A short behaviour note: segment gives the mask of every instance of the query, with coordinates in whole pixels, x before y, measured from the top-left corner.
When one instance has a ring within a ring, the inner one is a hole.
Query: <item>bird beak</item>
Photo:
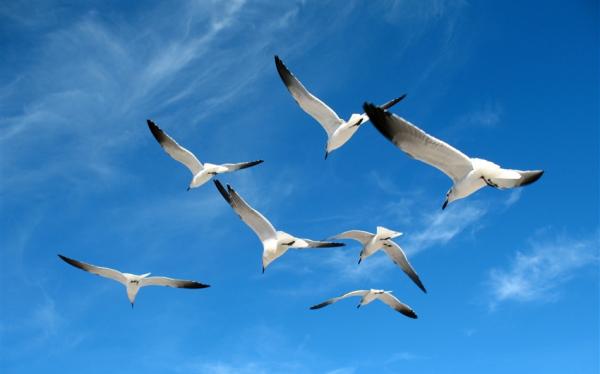
[[[262,270],[263,275],[265,271],[265,267],[263,265]]]
[[[132,309],[134,308],[134,304],[132,301],[131,305]]]
[[[448,204],[448,199],[446,199],[442,207],[442,210],[444,210]]]
[[[357,307],[358,310],[361,306],[361,304],[358,304]]]
[[[190,187],[189,188],[188,186],[187,191],[190,191]]]

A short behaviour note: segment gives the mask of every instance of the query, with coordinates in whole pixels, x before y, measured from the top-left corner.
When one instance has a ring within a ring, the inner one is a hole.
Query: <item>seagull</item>
[[[502,168],[498,165],[486,160],[477,158],[470,158],[452,146],[426,133],[406,120],[393,114],[387,112],[369,103],[365,103],[363,107],[376,128],[387,138],[399,148],[410,156],[428,164],[440,170],[453,180],[453,185],[446,194],[446,198],[442,206],[443,210],[451,202],[468,196],[487,185],[499,189],[505,189],[526,186],[538,180],[545,171],[537,170],[525,171]]]
[[[282,231],[276,231],[272,224],[260,213],[254,209],[244,201],[230,185],[227,185],[227,191],[218,180],[214,180],[215,185],[221,194],[242,220],[254,231],[261,241],[263,245],[262,268],[263,273],[268,265],[273,261],[284,254],[290,248],[298,249],[313,248],[334,247],[345,246],[341,243],[323,241],[315,241],[307,239],[298,238]]]
[[[279,75],[289,91],[301,108],[308,114],[318,121],[327,133],[328,137],[325,153],[325,160],[329,153],[345,144],[353,135],[361,125],[367,122],[370,118],[365,114],[352,114],[350,118],[346,121],[342,120],[332,109],[315,96],[309,92],[295,76],[291,73],[278,56],[275,56],[275,62]],[[382,109],[388,109],[403,99],[407,95],[403,95],[382,105]]]
[[[425,293],[427,292],[418,275],[412,267],[407,258],[404,252],[399,245],[390,240],[403,234],[383,227],[378,226],[376,234],[360,230],[352,230],[344,232],[333,237],[332,239],[353,239],[358,241],[363,245],[358,263],[360,264],[362,260],[383,249],[393,262],[398,265],[411,280]]]
[[[174,159],[185,165],[193,173],[193,178],[187,190],[199,187],[211,179],[213,175],[230,172],[254,166],[263,162],[263,160],[259,160],[248,162],[219,164],[201,163],[192,152],[181,146],[161,129],[151,120],[147,120],[148,127],[157,141],[165,151],[168,154]]]
[[[392,295],[392,291],[388,291],[371,289],[369,290],[356,290],[337,297],[332,298],[322,303],[310,307],[311,310],[319,309],[334,303],[344,298],[356,296],[361,296],[361,300],[357,307],[371,303],[373,300],[378,299],[380,300],[397,311],[408,317],[415,319],[418,317],[413,310],[408,306],[400,302],[397,298]]]
[[[114,280],[122,284],[126,287],[128,297],[133,309],[136,296],[140,288],[146,286],[164,286],[180,288],[189,288],[193,289],[206,288],[211,286],[194,281],[174,279],[166,277],[149,277],[150,273],[139,275],[124,273],[110,268],[100,267],[75,260],[59,254],[58,256],[67,263],[82,270],[110,279]]]

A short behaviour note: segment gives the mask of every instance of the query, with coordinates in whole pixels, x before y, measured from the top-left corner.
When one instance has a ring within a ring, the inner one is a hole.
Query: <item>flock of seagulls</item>
[[[368,103],[363,104],[364,114],[353,113],[347,121],[343,120],[328,106],[307,90],[301,82],[292,74],[279,57],[275,56],[276,69],[284,84],[301,109],[315,119],[326,131],[328,138],[325,149],[325,156],[344,145],[356,132],[359,128],[370,120],[380,133],[401,150],[413,158],[437,168],[452,179],[453,185],[446,194],[442,209],[452,202],[467,197],[485,186],[503,189],[525,186],[538,180],[543,174],[542,170],[523,171],[503,168],[489,161],[477,158],[471,158],[443,141],[428,134],[406,120],[387,111],[407,96],[403,95],[379,106]],[[229,184],[225,187],[215,178],[214,184],[221,195],[239,217],[259,238],[263,246],[262,263],[262,273],[275,260],[291,249],[303,249],[340,247],[345,245],[335,240],[357,240],[362,246],[357,264],[381,250],[426,294],[426,289],[418,274],[411,265],[404,251],[393,239],[403,234],[378,225],[375,233],[359,230],[351,230],[333,236],[327,240],[314,240],[296,237],[283,231],[277,231],[269,220],[245,201]],[[233,172],[261,164],[263,160],[235,163],[213,164],[200,162],[194,154],[180,145],[152,121],[146,120],[151,133],[167,154],[187,167],[193,176],[187,190],[201,186],[218,174]],[[145,286],[161,286],[197,289],[210,287],[209,285],[194,281],[152,276],[148,273],[139,275],[124,273],[113,269],[92,265],[59,255],[62,260],[77,268],[118,282],[126,287],[127,295],[132,307],[139,289]],[[417,315],[409,306],[399,301],[390,291],[371,289],[352,291],[313,306],[309,309],[318,309],[350,297],[361,297],[358,308],[377,299],[405,316],[416,319]]]

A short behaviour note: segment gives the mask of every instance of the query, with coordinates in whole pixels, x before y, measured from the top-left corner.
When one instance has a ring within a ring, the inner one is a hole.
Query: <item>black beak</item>
[[[134,307],[134,303],[131,303],[132,310]]]
[[[446,199],[442,207],[442,210],[444,210],[448,204],[448,199]]]
[[[360,308],[361,304],[358,304],[357,307],[357,309]]]
[[[189,188],[188,186],[187,191],[190,191],[190,187]]]
[[[265,271],[265,267],[263,265],[262,270],[263,275]]]

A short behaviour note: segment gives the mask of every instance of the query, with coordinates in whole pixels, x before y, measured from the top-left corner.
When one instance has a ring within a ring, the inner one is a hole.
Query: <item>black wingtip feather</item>
[[[218,190],[223,197],[227,202],[231,204],[231,198],[229,194],[225,189],[221,183],[218,179],[214,179],[213,181]]]
[[[308,309],[314,310],[319,309],[331,304],[333,302],[327,301],[322,303],[309,307],[311,308]]]
[[[156,124],[156,123],[149,119],[148,118],[147,123],[147,124],[151,132],[157,141],[161,144],[163,143],[166,138],[166,136],[162,130]]]
[[[417,319],[418,317],[414,311],[410,310],[411,311],[398,310],[399,312],[408,317],[413,319]]]
[[[531,174],[523,178],[523,179],[519,186],[525,186],[533,183],[540,179],[544,173],[544,171],[543,170],[539,170],[539,171],[531,173]]]
[[[280,58],[276,55],[275,58],[276,67],[279,75],[282,80],[286,86],[290,86],[293,82],[293,75],[286,66]]]
[[[401,101],[408,95],[404,94],[380,106],[381,109],[387,110]]]

